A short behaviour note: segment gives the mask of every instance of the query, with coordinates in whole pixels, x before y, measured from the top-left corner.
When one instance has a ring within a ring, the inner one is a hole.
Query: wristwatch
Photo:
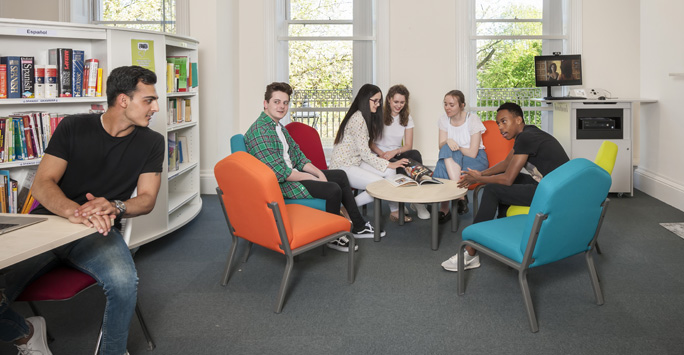
[[[114,200],[113,202],[115,207],[119,210],[119,214],[120,216],[126,213],[126,205],[120,200]]]

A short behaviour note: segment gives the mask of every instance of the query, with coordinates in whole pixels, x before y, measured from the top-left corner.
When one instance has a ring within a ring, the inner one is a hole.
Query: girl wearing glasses
[[[413,149],[414,123],[412,116],[410,115],[409,100],[409,91],[403,84],[395,85],[390,88],[386,97],[382,115],[384,124],[381,136],[376,139],[371,146],[371,150],[380,157],[391,162],[404,158],[412,159],[422,164],[422,156],[418,150]],[[411,207],[417,211],[418,217],[422,219],[429,219],[430,215],[424,205],[420,204],[415,204]],[[404,168],[399,168],[396,173],[405,174]]]
[[[396,174],[396,169],[402,167],[408,163],[408,159],[402,158],[392,162],[377,156],[370,148],[372,143],[381,136],[383,128],[382,115],[382,93],[379,87],[371,84],[365,84],[361,88],[352,103],[350,108],[341,123],[335,139],[331,160],[330,168],[344,170],[347,174],[351,186],[359,190],[364,190],[368,184]],[[356,196],[356,204],[360,206],[370,203],[374,199],[365,191],[364,191]],[[398,203],[390,202],[390,219],[398,222]],[[411,217],[405,215],[405,222],[413,221]]]
[[[482,134],[486,129],[478,116],[465,110],[465,96],[460,90],[452,90],[445,95],[443,103],[445,112],[438,120],[439,134],[439,155],[433,176],[439,178],[446,178],[459,181],[461,175],[461,171],[471,169],[481,171],[488,168],[488,162],[482,141]],[[448,202],[443,202],[440,207],[439,218],[440,224],[448,221],[451,217],[448,207]],[[460,215],[469,212],[467,195],[457,201],[458,205],[457,211]]]

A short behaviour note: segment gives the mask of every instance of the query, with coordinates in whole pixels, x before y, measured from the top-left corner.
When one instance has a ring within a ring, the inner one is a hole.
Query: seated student
[[[382,135],[371,144],[371,150],[380,157],[389,161],[393,162],[401,158],[410,158],[422,163],[422,157],[418,150],[412,149],[414,132],[414,122],[409,110],[409,92],[404,85],[399,84],[391,87],[387,94],[383,111],[383,121],[384,125]],[[423,204],[414,204],[412,207],[416,210],[419,218],[424,219],[429,219],[430,215],[426,208]],[[397,173],[405,174],[404,168],[397,168]]]
[[[341,123],[335,139],[330,167],[346,171],[352,187],[361,190],[365,190],[367,185],[375,181],[396,175],[395,169],[402,167],[408,163],[408,159],[402,158],[394,162],[383,159],[374,154],[370,148],[371,143],[379,137],[383,129],[382,116],[382,93],[379,87],[371,84],[366,84],[362,86]],[[360,206],[372,202],[373,198],[365,191],[356,196],[356,203]],[[390,220],[399,221],[398,202],[389,202],[390,212]],[[405,216],[404,222],[412,222],[411,216]]]
[[[444,96],[444,107],[445,113],[438,119],[439,135],[439,144],[440,150],[433,177],[455,180],[460,180],[462,171],[469,169],[482,170],[488,168],[488,161],[482,141],[482,134],[486,129],[476,114],[465,111],[465,96],[460,90],[452,90]],[[447,202],[442,202],[439,216],[440,224],[448,221],[451,217]],[[469,212],[467,195],[457,201],[459,215]]]
[[[532,200],[537,187],[542,178],[569,160],[562,146],[553,136],[532,125],[525,125],[522,108],[514,103],[504,103],[498,108],[496,119],[500,131],[505,139],[515,139],[514,147],[508,155],[506,159],[492,167],[482,171],[472,170],[466,171],[460,184],[462,188],[474,183],[485,183],[480,206],[473,223],[477,223],[494,219],[498,210],[498,217],[504,217],[508,206],[513,205],[530,206]],[[475,250],[466,246],[465,259],[465,270],[480,267],[479,255],[475,255]],[[458,254],[442,263],[443,268],[449,271],[458,271]],[[520,173],[523,167],[529,174]]]
[[[315,167],[311,162],[302,152],[280,121],[288,112],[292,89],[288,83],[273,82],[266,87],[264,106],[264,110],[245,134],[245,143],[249,152],[270,167],[275,173],[283,193],[284,197],[293,199],[308,198],[318,198],[326,200],[326,211],[335,214],[340,214],[340,204],[345,207],[353,224],[352,230],[356,238],[373,238],[374,230],[370,223],[364,220],[358,209],[345,172],[340,170],[330,170],[322,171]],[[348,252],[349,239],[344,236],[326,245],[330,248],[344,252]]]
[[[0,340],[15,343],[21,354],[51,354],[46,341],[45,321],[41,316],[25,319],[8,306],[31,281],[63,262],[93,277],[105,291],[106,303],[104,311],[100,354],[127,355],[126,348],[130,321],[136,306],[138,277],[131,254],[118,229],[113,227],[111,220],[147,214],[153,209],[160,186],[165,150],[164,137],[148,127],[153,114],[159,110],[155,85],[157,79],[154,72],[137,66],[115,68],[109,75],[106,86],[108,109],[104,114],[81,114],[67,117],[57,126],[38,168],[31,192],[41,204],[32,213],[58,215],[76,224],[83,224],[94,229],[91,235],[44,253],[0,271]],[[129,198],[136,187],[137,197]]]

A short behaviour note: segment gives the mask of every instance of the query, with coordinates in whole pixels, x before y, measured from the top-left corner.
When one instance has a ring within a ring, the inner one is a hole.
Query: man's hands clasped
[[[90,193],[86,193],[86,198],[89,200],[74,211],[73,217],[69,217],[69,220],[73,223],[81,223],[89,227],[97,229],[98,232],[106,236],[113,226],[113,222],[116,217],[119,210],[108,200],[102,197],[96,197]]]

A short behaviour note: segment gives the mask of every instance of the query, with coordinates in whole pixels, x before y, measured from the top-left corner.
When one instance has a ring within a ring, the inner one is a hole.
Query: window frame
[[[126,28],[126,25],[159,25],[162,29],[159,33],[174,34],[178,34],[180,35],[188,33],[186,29],[189,24],[182,20],[178,21],[184,16],[187,17],[189,7],[189,0],[174,0],[174,6],[175,20],[166,20],[166,6],[162,6],[161,21],[101,21],[103,8],[102,0],[93,0],[91,10],[91,23],[97,25],[123,25],[122,27]],[[175,30],[174,32],[166,31],[167,25],[173,25]],[[179,28],[179,24],[183,24],[183,28]],[[166,0],[157,0],[163,2]]]

